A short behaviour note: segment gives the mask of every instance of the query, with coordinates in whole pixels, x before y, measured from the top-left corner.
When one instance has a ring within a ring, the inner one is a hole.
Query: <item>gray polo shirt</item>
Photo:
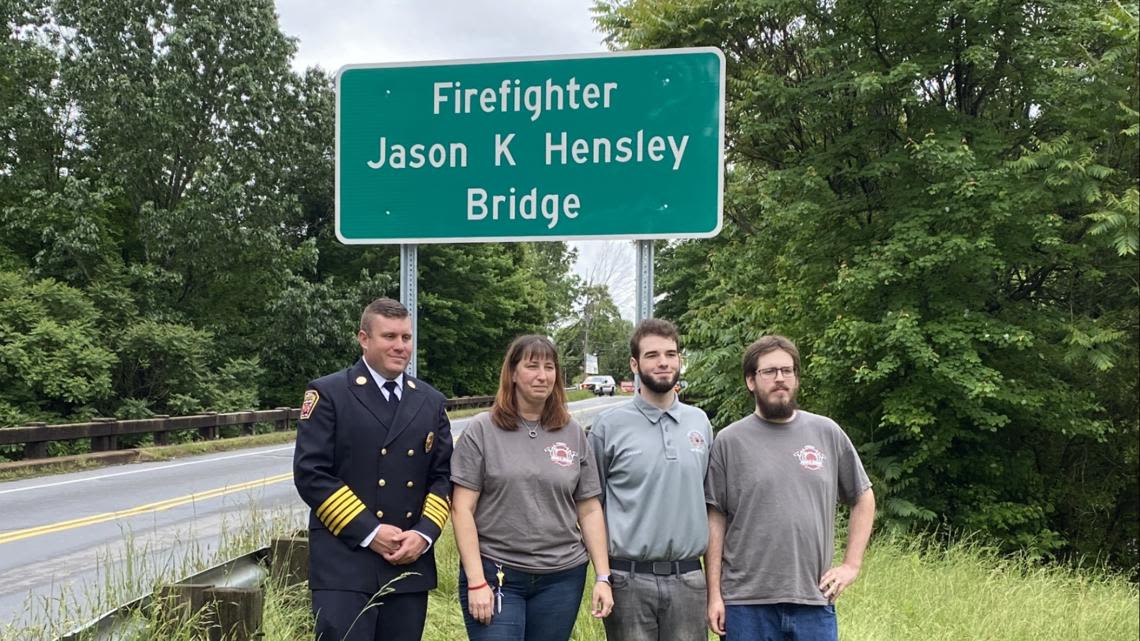
[[[638,560],[679,560],[695,558],[704,554],[708,541],[708,526],[704,492],[704,479],[708,465],[712,430],[704,411],[675,400],[671,407],[662,411],[637,394],[632,400],[604,413],[595,420],[589,436],[604,490],[604,503],[610,555],[616,558]]]

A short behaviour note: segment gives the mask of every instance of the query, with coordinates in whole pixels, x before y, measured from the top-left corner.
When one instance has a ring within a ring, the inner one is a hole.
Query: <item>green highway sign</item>
[[[718,234],[722,224],[725,57],[717,48],[696,48],[513,59],[347,66],[338,71],[336,85],[336,232],[342,242],[362,244],[708,237]]]

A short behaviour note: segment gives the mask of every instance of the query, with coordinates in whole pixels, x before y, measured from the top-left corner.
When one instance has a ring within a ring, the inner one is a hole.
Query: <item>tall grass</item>
[[[1040,641],[1044,640],[1133,641],[1140,637],[1140,594],[1136,585],[1120,575],[1097,569],[1076,570],[1040,566],[1024,560],[1005,558],[975,541],[944,544],[925,537],[882,536],[875,539],[867,554],[862,575],[838,602],[841,641]],[[440,580],[438,589],[430,593],[424,641],[460,641],[466,639],[457,593],[458,554],[449,528],[435,545]],[[308,593],[304,586],[285,587],[268,583],[265,598],[264,641],[312,641],[312,625]],[[146,620],[138,639],[189,639],[195,623],[189,620],[174,628]],[[602,641],[605,637],[601,623],[590,616],[585,595],[572,639],[576,641]],[[242,524],[249,532],[231,538],[253,548],[263,544],[272,523],[253,523],[248,519]],[[3,640],[51,638],[42,634],[11,636],[12,631]],[[123,593],[122,587],[109,586],[110,594]]]
[[[869,551],[860,578],[838,603],[841,640],[850,641],[921,639],[932,641],[1040,641],[1044,640],[1133,641],[1140,637],[1140,596],[1136,585],[1122,576],[1102,569],[1073,569],[1043,566],[1020,559],[1005,558],[978,542],[967,541],[943,545],[924,538],[893,536],[876,540]]]
[[[841,641],[1136,641],[1140,636],[1140,591],[1127,578],[1102,570],[1075,570],[1035,565],[1022,560],[1005,558],[975,541],[944,545],[922,537],[888,536],[876,539],[867,554],[861,576],[837,603]],[[440,588],[429,596],[429,623],[424,641],[452,641],[466,639],[456,591],[458,557],[449,532],[439,543]],[[572,639],[576,641],[604,641],[603,625],[588,612],[589,581]]]

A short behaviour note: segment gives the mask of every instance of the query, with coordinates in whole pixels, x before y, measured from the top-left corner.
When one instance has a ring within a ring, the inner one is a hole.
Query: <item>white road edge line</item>
[[[38,485],[16,488],[5,490],[0,490],[0,495],[25,491],[48,488],[83,482],[94,481],[109,478],[141,473],[157,471],[198,464],[273,453],[291,449],[295,446],[290,445],[269,450],[261,450],[220,457],[213,457],[149,468],[132,470],[121,472]]]

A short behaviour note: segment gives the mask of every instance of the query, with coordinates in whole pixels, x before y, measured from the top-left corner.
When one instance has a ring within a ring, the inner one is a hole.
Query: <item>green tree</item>
[[[689,375],[721,425],[749,410],[738,367],[742,347],[761,333],[777,331],[797,340],[805,356],[804,405],[839,419],[859,446],[878,490],[885,523],[908,527],[937,521],[958,530],[981,530],[1030,553],[1100,556],[1128,568],[1137,563],[1137,267],[1135,253],[1137,162],[1136,6],[1089,1],[1030,3],[831,3],[781,0],[679,2],[598,3],[598,22],[614,46],[634,48],[716,45],[727,58],[727,182],[725,231],[719,239],[671,246],[661,264],[669,308],[680,312],[691,358]]]
[[[423,245],[419,251],[420,273],[420,308],[419,339],[421,375],[446,394],[462,395],[491,394],[497,387],[502,358],[511,340],[521,334],[544,333],[549,322],[544,276],[537,271],[540,262],[531,245],[525,244]]]
[[[537,277],[544,285],[545,300],[543,318],[547,325],[552,325],[559,319],[567,317],[571,312],[579,290],[582,285],[581,279],[571,271],[578,257],[578,251],[564,242],[539,242],[529,244],[529,253],[533,255],[532,267],[535,271]]]
[[[112,370],[116,363],[116,355],[98,343],[99,313],[92,301],[79,290],[49,279],[34,281],[15,273],[0,270],[0,381],[4,381],[3,394],[0,398],[0,426],[13,425],[32,420],[55,420],[68,415],[92,416],[95,406],[111,394]]]
[[[293,111],[301,96],[319,92],[321,75],[298,80],[287,67],[293,45],[278,32],[271,2],[239,6],[222,3],[128,2],[111,5],[91,2],[22,0],[3,4],[7,36],[0,50],[0,140],[0,219],[6,232],[0,243],[0,263],[27,275],[29,284],[62,282],[82,289],[103,312],[92,319],[93,342],[120,355],[111,393],[96,406],[100,412],[119,413],[121,404],[172,411],[232,405],[205,380],[223,369],[249,371],[249,354],[265,343],[264,300],[277,298],[299,257],[284,240],[286,224],[298,229],[296,197],[280,189],[276,158],[295,160],[301,153],[289,153],[290,137],[308,124]],[[193,373],[152,367],[126,372],[141,354],[147,362],[193,363]],[[78,400],[71,407],[57,406],[53,410],[61,419],[85,406]],[[259,379],[255,369],[244,385],[257,400]],[[202,377],[195,385],[177,378]],[[193,337],[194,350],[180,347]]]
[[[305,110],[294,110],[321,80],[297,78],[288,67],[295,46],[278,30],[272,2],[234,3],[211,1],[194,3],[137,1],[109,4],[74,0],[58,0],[53,7],[63,49],[62,81],[76,101],[87,157],[77,171],[120,195],[116,218],[122,252],[131,263],[145,263],[156,278],[150,298],[141,302],[144,313],[169,313],[213,332],[224,351],[248,351],[264,338],[255,319],[263,313],[264,301],[277,297],[293,260],[284,230],[297,227],[300,216],[297,195],[281,189],[301,152],[290,145],[304,125]]]
[[[50,190],[73,159],[73,150],[66,145],[73,128],[73,114],[66,91],[58,83],[60,64],[57,53],[52,48],[45,0],[8,0],[0,5],[0,17],[6,28],[5,38],[0,41],[0,207],[22,200],[32,190]]]
[[[598,373],[612,376],[618,381],[631,378],[629,367],[629,341],[633,328],[632,323],[622,318],[610,295],[608,287],[602,285],[590,285],[579,288],[575,315],[555,331],[555,341],[560,350],[563,368],[568,382],[580,381],[586,376],[584,354],[596,354],[598,361]]]

